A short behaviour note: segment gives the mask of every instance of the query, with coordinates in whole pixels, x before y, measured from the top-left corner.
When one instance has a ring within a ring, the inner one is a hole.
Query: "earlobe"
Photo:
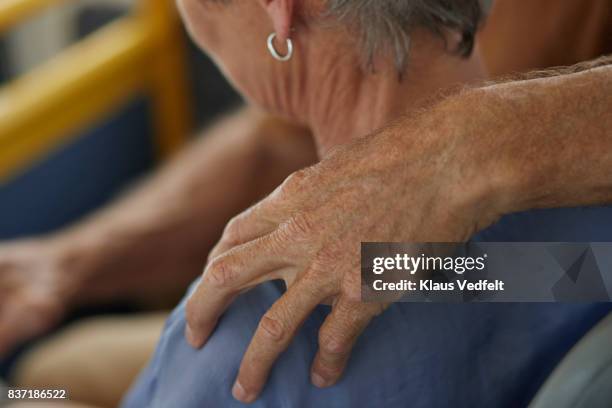
[[[267,12],[273,24],[277,37],[281,41],[285,41],[290,38],[290,32],[294,16],[293,16],[295,0],[260,0]]]

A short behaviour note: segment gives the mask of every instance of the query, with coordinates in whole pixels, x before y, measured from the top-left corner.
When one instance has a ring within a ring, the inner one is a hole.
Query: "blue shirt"
[[[311,315],[287,350],[279,359],[260,398],[250,406],[259,407],[517,407],[526,405],[555,366],[578,340],[612,309],[612,304],[535,304],[523,303],[501,304],[428,304],[398,303],[374,320],[357,342],[345,374],[339,384],[327,389],[319,389],[311,385],[309,379],[310,365],[316,352],[318,329],[329,312],[329,307],[321,306]],[[215,332],[201,350],[193,350],[184,339],[185,318],[184,314],[185,300],[176,308],[168,320],[153,358],[124,401],[124,408],[161,407],[239,407],[244,405],[232,399],[231,391],[242,357],[262,315],[283,292],[276,283],[266,283],[239,297],[222,318]],[[480,241],[612,241],[612,208],[599,207],[532,211],[507,216],[473,238]]]

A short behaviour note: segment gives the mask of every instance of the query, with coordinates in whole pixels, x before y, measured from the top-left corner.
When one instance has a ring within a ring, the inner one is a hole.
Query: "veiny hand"
[[[44,240],[28,240],[15,243],[0,245],[0,356],[10,351],[21,343],[46,332],[58,323],[64,314],[66,306],[66,294],[67,286],[60,253],[56,246]]]
[[[319,331],[319,349],[312,365],[310,380],[319,387],[331,386],[340,378],[356,339],[373,317],[383,311],[384,305],[360,302],[360,245],[361,241],[459,242],[467,239],[475,231],[493,221],[497,214],[486,212],[489,203],[483,200],[488,189],[470,166],[475,162],[472,149],[460,142],[463,126],[453,123],[441,113],[422,118],[408,119],[336,151],[316,166],[295,173],[266,199],[232,220],[227,227],[220,242],[213,252],[201,282],[187,304],[187,340],[195,347],[201,347],[213,331],[220,316],[237,295],[265,281],[283,279],[289,288],[263,317],[243,359],[233,391],[234,397],[246,403],[255,400],[264,386],[273,363],[286,348],[305,319],[318,304],[332,299],[334,307]]]

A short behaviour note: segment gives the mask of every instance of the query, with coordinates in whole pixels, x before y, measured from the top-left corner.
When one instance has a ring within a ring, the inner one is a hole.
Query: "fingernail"
[[[254,399],[252,395],[249,395],[238,381],[236,381],[232,389],[232,394],[234,398],[242,402],[246,403],[250,402]]]
[[[189,325],[187,325],[185,331],[185,336],[188,342],[191,346],[195,348],[199,348],[200,346],[198,340]]]
[[[323,388],[328,386],[329,382],[324,378],[320,375],[316,373],[312,373],[311,376],[311,381],[316,387]]]

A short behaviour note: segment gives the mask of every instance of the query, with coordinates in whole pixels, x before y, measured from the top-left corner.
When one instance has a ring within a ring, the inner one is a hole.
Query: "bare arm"
[[[314,148],[305,130],[245,108],[220,122],[157,173],[114,204],[67,230],[45,237],[18,242],[0,244],[0,354],[22,341],[39,334],[53,326],[71,306],[87,303],[125,299],[161,303],[172,302],[201,271],[210,248],[218,239],[225,224],[229,218],[269,192],[291,172],[310,164],[315,160]]]
[[[267,194],[291,172],[313,163],[315,156],[307,131],[249,109],[244,109],[238,113],[224,119],[161,170],[156,176],[128,194],[119,202],[55,238],[72,255],[68,260],[76,265],[75,295],[78,302],[117,297],[158,295],[174,290],[183,291],[186,286],[202,269],[210,248],[218,239],[229,218]]]
[[[603,57],[597,60],[567,68],[532,73],[519,79],[493,85],[467,93],[465,104],[480,113],[478,123],[464,120],[466,144],[478,147],[466,159],[482,160],[490,167],[478,171],[489,172],[490,196],[503,206],[495,210],[502,214],[515,211],[539,208],[607,204],[612,203],[612,57]]]

